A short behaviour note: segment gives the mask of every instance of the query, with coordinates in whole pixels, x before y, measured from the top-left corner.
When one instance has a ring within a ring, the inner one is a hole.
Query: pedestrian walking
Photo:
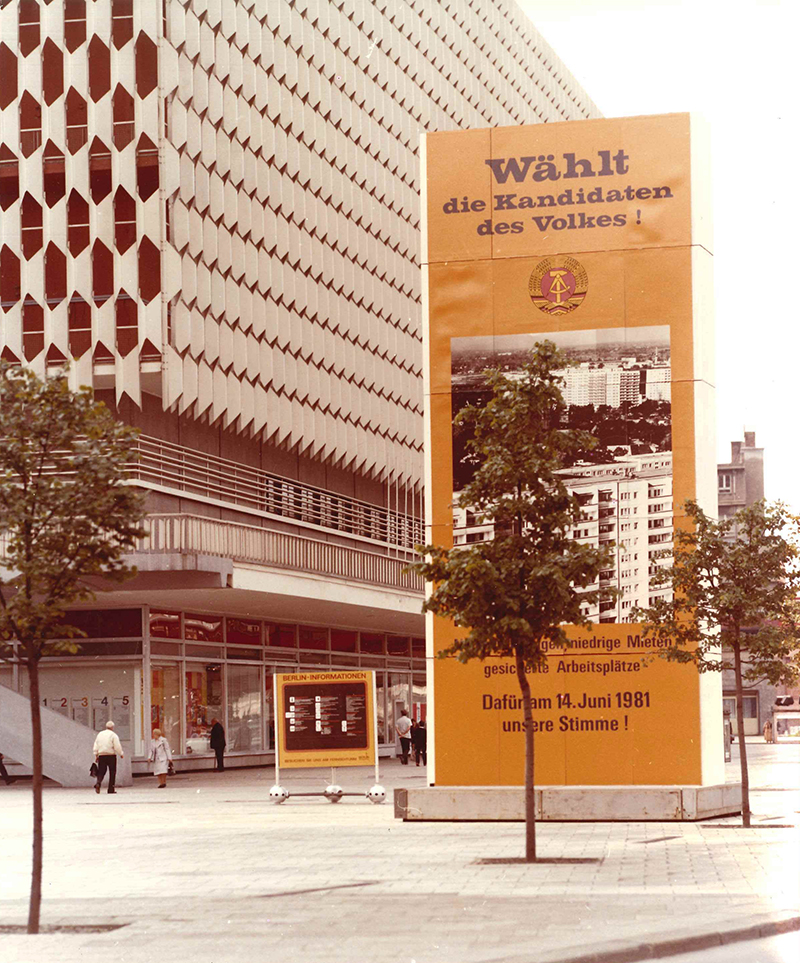
[[[427,732],[424,720],[419,720],[413,728],[411,734],[412,741],[415,753],[415,758],[416,766],[420,766],[420,759],[424,765],[427,765]]]
[[[5,766],[3,762],[4,757],[2,753],[0,753],[0,776],[7,785],[11,785],[15,781],[15,777],[9,775]]]
[[[411,744],[410,731],[412,727],[412,722],[406,709],[402,709],[395,727],[400,741],[401,749],[401,764],[407,765]]]
[[[216,763],[215,767],[217,771],[224,771],[224,753],[226,746],[225,731],[221,723],[215,718],[213,718],[210,733],[210,746],[215,753],[216,757]]]
[[[167,775],[172,769],[172,753],[168,741],[159,728],[153,729],[149,758],[153,764],[153,772],[158,778],[158,788],[166,788]]]
[[[106,771],[109,773],[108,794],[116,793],[115,786],[117,763],[117,757],[125,758],[120,741],[114,730],[114,722],[109,720],[106,724],[106,728],[98,733],[94,745],[94,753],[97,766],[97,773],[95,787],[95,792],[99,794]]]

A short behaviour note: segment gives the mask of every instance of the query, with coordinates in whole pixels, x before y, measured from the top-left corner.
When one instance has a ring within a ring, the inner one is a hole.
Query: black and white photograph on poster
[[[582,452],[576,461],[562,470],[565,482],[581,504],[581,516],[572,536],[587,544],[609,544],[613,549],[613,566],[601,573],[601,585],[617,587],[620,594],[616,599],[600,602],[589,614],[594,622],[626,622],[635,606],[647,606],[666,590],[649,585],[654,566],[668,562],[664,555],[672,545],[672,487],[671,372],[669,326],[657,325],[632,328],[619,328],[451,339],[452,414],[468,405],[482,405],[488,397],[484,372],[497,367],[510,376],[521,369],[538,341],[551,340],[573,363],[559,371],[566,407],[561,426],[589,431],[597,440],[596,448]],[[469,481],[478,465],[468,447],[468,430],[453,424],[453,485],[455,497]],[[455,544],[465,544],[492,538],[491,526],[469,509],[453,506]]]

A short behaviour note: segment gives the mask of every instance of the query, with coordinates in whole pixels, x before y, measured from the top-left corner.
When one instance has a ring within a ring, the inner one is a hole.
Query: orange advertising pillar
[[[484,369],[496,366],[513,373],[538,341],[553,340],[574,362],[563,374],[569,425],[592,431],[599,445],[563,475],[581,504],[581,519],[571,537],[613,547],[613,560],[600,580],[619,589],[619,599],[594,607],[591,630],[572,629],[573,646],[548,653],[546,670],[531,676],[536,732],[536,781],[542,818],[695,818],[737,808],[730,791],[722,800],[724,775],[720,678],[663,660],[628,614],[663,591],[649,582],[655,563],[669,547],[686,498],[695,498],[708,513],[716,514],[711,233],[706,131],[694,116],[679,114],[427,134],[423,154],[423,269],[426,280],[426,431],[428,542],[465,544],[491,536],[490,526],[454,501],[475,470],[452,416],[482,394]],[[429,615],[427,641],[432,730],[429,783],[448,792],[413,803],[419,818],[521,818],[524,752],[520,690],[511,661],[499,658],[465,664],[435,656],[454,639],[454,625]]]

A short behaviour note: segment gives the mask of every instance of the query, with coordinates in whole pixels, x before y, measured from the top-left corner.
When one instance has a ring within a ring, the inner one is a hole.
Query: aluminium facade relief
[[[596,117],[597,111],[515,5],[487,0],[335,2],[244,0],[0,0],[0,354],[40,372],[73,357],[73,377],[141,403],[142,391],[161,396],[163,407],[406,486],[420,484],[422,438],[419,131]]]

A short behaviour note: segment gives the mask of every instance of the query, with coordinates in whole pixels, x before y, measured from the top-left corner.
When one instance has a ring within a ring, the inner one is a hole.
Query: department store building
[[[140,573],[121,587],[99,584],[94,606],[70,614],[87,635],[76,655],[45,660],[42,684],[47,707],[96,729],[111,717],[141,772],[151,726],[165,730],[182,767],[211,767],[207,733],[214,716],[227,726],[229,764],[259,764],[272,759],[272,677],[275,672],[363,666],[377,671],[379,736],[384,754],[394,751],[394,717],[400,706],[425,715],[426,665],[421,583],[405,570],[414,545],[424,541],[422,474],[422,279],[420,269],[420,132],[599,117],[597,109],[515,3],[504,0],[0,0],[0,356],[44,375],[69,361],[73,385],[89,384],[120,419],[142,430],[129,481],[147,491],[147,537],[131,559]],[[6,665],[0,682],[24,692],[24,673]]]

